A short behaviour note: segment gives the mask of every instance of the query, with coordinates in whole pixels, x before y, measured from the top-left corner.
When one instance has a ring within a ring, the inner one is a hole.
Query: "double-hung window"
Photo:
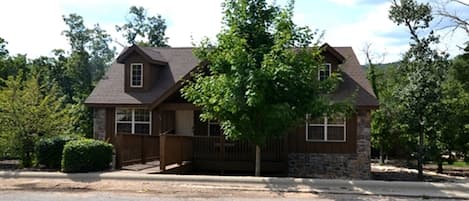
[[[326,117],[314,119],[309,118],[308,114],[306,118],[307,119],[306,124],[306,141],[329,142],[346,142],[346,122],[345,118],[341,117]]]
[[[143,87],[143,64],[139,63],[132,63],[130,66],[130,86],[133,87]]]
[[[144,134],[151,135],[151,112],[147,110],[141,109],[116,108],[116,133],[139,134]]]
[[[320,69],[319,67],[318,74],[318,78],[320,81],[325,80],[331,76],[331,64],[329,63],[325,63]]]

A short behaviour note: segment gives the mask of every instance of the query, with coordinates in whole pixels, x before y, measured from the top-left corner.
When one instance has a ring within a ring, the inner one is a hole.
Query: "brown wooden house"
[[[99,82],[85,103],[94,109],[94,138],[110,141],[116,149],[118,167],[135,163],[142,163],[159,159],[161,171],[165,171],[169,164],[191,164],[191,169],[199,171],[250,171],[254,169],[254,146],[244,141],[226,141],[217,122],[203,122],[198,118],[200,110],[182,98],[179,91],[183,80],[200,63],[193,53],[193,48],[163,48],[141,47],[134,45],[124,50],[117,58],[105,75]],[[341,177],[350,178],[368,178],[370,174],[370,110],[377,107],[378,103],[364,72],[351,47],[333,47],[324,44],[325,69],[318,72],[318,79],[326,79],[333,71],[339,71],[344,81],[334,95],[334,99],[354,98],[357,112],[347,119],[340,117],[311,120],[305,116],[305,122],[293,129],[283,138],[269,140],[262,150],[262,172],[279,172],[291,176],[333,178]]]

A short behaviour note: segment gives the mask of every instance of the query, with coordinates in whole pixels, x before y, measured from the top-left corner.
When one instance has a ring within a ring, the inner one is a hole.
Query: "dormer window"
[[[318,74],[318,78],[320,81],[325,80],[331,76],[331,64],[329,63],[325,63],[323,67],[319,69]]]
[[[139,63],[132,63],[130,66],[130,86],[133,87],[143,87],[143,64]]]

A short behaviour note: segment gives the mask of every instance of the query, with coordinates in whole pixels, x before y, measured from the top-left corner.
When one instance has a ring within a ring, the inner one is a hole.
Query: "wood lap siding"
[[[288,139],[288,152],[291,153],[342,153],[340,154],[349,153],[356,153],[356,140],[357,120],[355,114],[348,119],[347,118],[346,127],[346,142],[314,142],[306,141],[305,124],[294,129],[289,132]]]
[[[161,114],[161,132],[164,133],[168,133],[175,134],[175,127],[176,129],[175,120],[175,111],[162,111]]]
[[[158,69],[158,67],[147,62],[146,62],[144,58],[138,54],[134,52],[127,59],[125,65],[125,74],[124,78],[125,84],[125,91],[128,92],[142,92],[150,90],[153,86],[156,76]],[[130,65],[133,63],[139,63],[143,64],[143,87],[130,87]]]
[[[115,108],[106,108],[106,140],[109,140],[110,143],[114,143],[115,139]]]

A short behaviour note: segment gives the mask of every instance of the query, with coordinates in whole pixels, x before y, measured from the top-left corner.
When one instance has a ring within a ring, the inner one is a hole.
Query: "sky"
[[[115,30],[115,26],[124,24],[130,6],[142,6],[147,9],[149,15],[161,14],[166,20],[167,26],[166,35],[170,46],[177,47],[190,47],[199,42],[202,38],[207,37],[213,40],[222,27],[221,23],[222,15],[221,0],[76,0],[16,0],[3,2],[0,8],[0,36],[8,42],[7,49],[13,54],[26,54],[30,58],[35,58],[39,56],[52,56],[52,49],[69,49],[68,40],[60,33],[67,28],[62,19],[63,15],[74,13],[83,16],[86,26],[91,27],[97,23],[109,33],[115,41],[125,43],[123,37]],[[409,35],[405,28],[398,26],[388,19],[389,0],[295,0],[294,22],[301,26],[306,26],[324,33],[322,40],[333,46],[352,46],[361,63],[365,65],[365,57],[363,51],[366,44],[371,44],[370,48],[375,62],[390,62],[397,61],[408,48]],[[441,43],[437,48],[454,56],[462,52],[460,48],[464,42],[469,41],[469,36],[461,31],[452,32],[437,29],[436,33],[441,36]],[[469,19],[469,7],[464,7],[448,4],[452,11]],[[435,28],[444,26],[446,22],[432,23]],[[287,0],[276,0],[277,4],[284,5]],[[122,48],[119,44],[114,43],[119,53]],[[433,2],[439,0],[428,0]]]

